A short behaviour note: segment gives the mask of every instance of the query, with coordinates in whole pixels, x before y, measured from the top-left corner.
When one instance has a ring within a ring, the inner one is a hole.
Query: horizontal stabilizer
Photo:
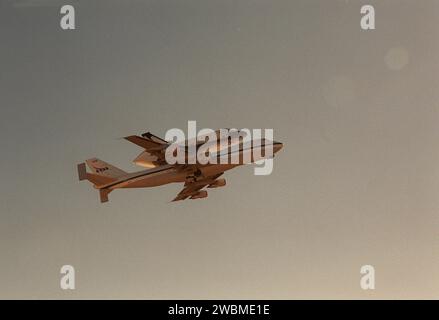
[[[78,176],[80,181],[84,180],[88,180],[93,184],[95,188],[99,189],[100,200],[103,204],[103,202],[108,202],[108,194],[113,190],[107,188],[106,185],[113,182],[117,181],[121,177],[128,174],[122,170],[103,161],[96,158],[86,160],[86,163],[81,163],[77,165]],[[92,172],[87,172],[86,164],[89,166]]]
[[[100,194],[100,202],[102,203],[107,202],[109,201],[108,196],[108,194],[113,190],[107,189],[101,189],[99,190]]]
[[[86,167],[85,163],[81,163],[77,165],[78,174],[80,182],[81,181],[87,179],[87,176]]]

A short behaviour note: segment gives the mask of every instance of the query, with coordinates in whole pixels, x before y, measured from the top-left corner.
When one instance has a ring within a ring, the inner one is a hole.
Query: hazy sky
[[[0,298],[154,298],[279,298],[439,298],[439,1],[274,0],[40,1],[0,0],[0,134],[1,138],[0,231]],[[110,203],[100,204],[98,194],[88,182],[78,182],[76,164],[95,156],[131,172],[138,169],[130,162],[142,150],[119,137],[150,131],[162,137],[168,128],[186,128],[188,120],[197,120],[200,127],[274,128],[274,139],[284,143],[284,148],[276,157],[272,176],[254,176],[251,165],[226,172],[227,187],[210,191],[208,199],[169,203],[182,188],[178,184],[149,189],[117,190],[110,194]],[[59,26],[61,4],[75,4],[77,30],[63,31]],[[360,9],[363,4],[374,4],[376,12],[376,31],[360,30]],[[60,267],[66,263],[76,267],[76,291],[60,290]],[[359,287],[361,265],[372,264],[376,272],[376,291],[364,291]]]

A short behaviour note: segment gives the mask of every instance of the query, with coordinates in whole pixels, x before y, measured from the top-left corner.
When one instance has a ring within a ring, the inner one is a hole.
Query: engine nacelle
[[[153,168],[158,166],[156,165],[158,165],[156,161],[158,160],[157,156],[152,155],[146,151],[144,151],[137,157],[132,161],[137,165],[148,168]]]
[[[213,182],[213,183],[208,186],[208,188],[215,188],[222,187],[226,185],[226,180],[223,178],[219,179],[218,179]]]
[[[195,199],[206,198],[208,195],[207,191],[203,190],[201,191],[200,191],[191,196],[190,199]]]

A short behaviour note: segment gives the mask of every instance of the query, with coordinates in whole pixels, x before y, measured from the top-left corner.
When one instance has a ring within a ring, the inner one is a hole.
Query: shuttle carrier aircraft
[[[134,135],[125,137],[125,139],[145,149],[133,162],[148,169],[140,171],[129,173],[96,158],[89,159],[77,165],[79,180],[89,180],[99,192],[101,202],[107,202],[109,193],[118,188],[142,188],[158,186],[176,182],[184,183],[183,190],[172,200],[198,199],[207,197],[207,192],[204,188],[215,188],[225,186],[226,182],[224,178],[219,178],[226,171],[246,163],[248,158],[250,163],[271,158],[283,147],[282,143],[263,139],[254,141],[249,145],[242,142],[239,138],[234,140],[228,137],[226,153],[230,160],[233,154],[239,153],[239,161],[229,161],[225,164],[220,163],[219,153],[221,142],[219,137],[217,141],[217,154],[210,149],[209,156],[217,157],[217,163],[200,164],[197,160],[195,164],[168,164],[165,158],[166,149],[172,144],[148,132],[139,136]],[[189,141],[185,140],[181,145],[187,157]],[[196,142],[194,147],[198,149],[204,142]],[[266,146],[272,147],[272,152],[266,152]],[[239,144],[239,147],[232,148],[233,144]],[[87,172],[86,163],[89,168],[91,172]]]

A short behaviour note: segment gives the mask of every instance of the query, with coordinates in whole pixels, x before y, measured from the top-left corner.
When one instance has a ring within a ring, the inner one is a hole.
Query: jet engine
[[[208,195],[207,191],[203,190],[201,191],[200,191],[194,194],[189,198],[191,199],[195,199],[206,198]]]
[[[137,157],[132,161],[137,165],[148,168],[153,168],[158,166],[158,161],[157,163],[158,157],[154,155],[153,155],[146,151],[144,151]]]
[[[215,188],[222,187],[226,185],[226,180],[223,178],[219,179],[218,179],[214,181],[214,182],[209,185],[208,184],[208,188]]]

